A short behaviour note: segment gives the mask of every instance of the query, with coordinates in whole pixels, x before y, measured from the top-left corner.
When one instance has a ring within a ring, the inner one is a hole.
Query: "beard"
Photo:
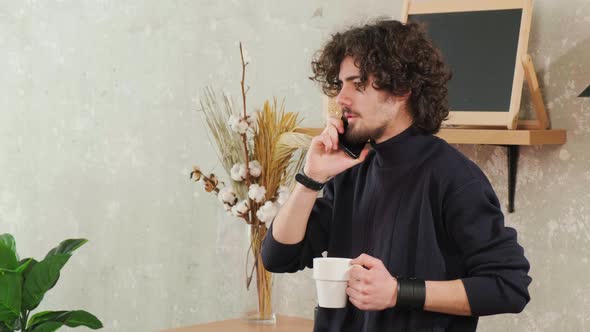
[[[354,124],[349,124],[345,134],[347,141],[353,144],[360,144],[365,143],[370,140],[374,141],[378,139],[382,136],[385,131],[387,127],[386,123],[380,125],[374,128],[364,128],[358,123],[360,116]]]

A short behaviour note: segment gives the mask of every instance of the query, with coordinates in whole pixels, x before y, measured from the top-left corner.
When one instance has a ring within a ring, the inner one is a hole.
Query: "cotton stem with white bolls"
[[[243,43],[239,42],[241,63],[242,63],[242,73],[241,86],[243,106],[243,118],[246,122],[248,118],[247,111],[246,101],[245,78],[245,70],[248,63],[244,59],[244,54],[242,44]],[[249,168],[249,154],[246,133],[241,133],[242,141],[244,148],[245,157],[246,175],[245,182],[246,180],[246,187],[249,188],[251,183],[251,178]],[[254,208],[252,200],[248,197],[249,204],[250,208],[247,218],[245,218],[247,223],[251,224],[255,223],[255,219]]]

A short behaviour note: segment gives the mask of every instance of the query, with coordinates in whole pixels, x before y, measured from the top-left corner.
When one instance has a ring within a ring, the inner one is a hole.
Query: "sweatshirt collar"
[[[428,139],[431,135],[422,135],[419,130],[413,126],[410,126],[399,134],[380,143],[370,142],[376,154],[375,156],[375,160],[378,166],[384,167],[408,163],[416,161],[425,153],[428,146],[432,141]]]

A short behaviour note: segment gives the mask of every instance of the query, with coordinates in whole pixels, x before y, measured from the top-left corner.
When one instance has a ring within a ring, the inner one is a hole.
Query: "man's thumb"
[[[368,147],[365,147],[361,152],[359,156],[359,158],[355,159],[355,164],[359,164],[363,162],[366,158],[370,150]]]

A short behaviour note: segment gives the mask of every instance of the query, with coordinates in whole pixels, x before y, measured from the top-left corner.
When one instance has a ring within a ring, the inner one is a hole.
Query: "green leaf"
[[[33,260],[32,258],[27,258],[29,259],[25,259],[21,260],[18,264],[18,268],[14,271],[18,273],[22,273],[26,270]]]
[[[29,330],[32,332],[51,332],[55,331],[61,327],[63,326],[63,324],[58,322],[47,322],[37,326],[36,328]]]
[[[25,270],[25,276],[23,292],[23,309],[32,310],[37,307],[47,291],[54,287],[58,280],[60,275],[60,271],[67,262],[71,256],[70,254],[56,254],[46,258],[40,262],[29,265],[33,265],[30,271]]]
[[[30,273],[35,265],[39,262],[32,258],[28,258],[29,262],[27,265],[27,266],[23,272],[22,271],[23,281],[23,287],[26,282]],[[20,264],[22,265],[25,260],[21,260]]]
[[[11,250],[15,252],[16,252],[16,246],[14,238],[11,234],[7,233],[0,235],[0,244],[3,244],[9,248],[13,249]]]
[[[17,331],[21,330],[20,323],[20,318],[16,318],[12,323],[9,323],[9,321],[5,321],[4,323],[0,322],[0,332],[9,331]],[[2,327],[6,328],[3,331]]]
[[[28,326],[33,331],[37,331],[37,328],[41,327],[49,323],[59,323],[71,327],[85,326],[94,329],[99,329],[103,327],[102,323],[95,316],[84,310],[77,310],[75,311],[46,311],[35,314],[29,321]],[[39,330],[42,331],[55,331],[53,330]],[[57,325],[49,325],[49,327]]]
[[[0,235],[0,268],[8,270],[15,270],[18,265],[18,256],[16,252],[16,246],[14,238],[11,234],[4,234]]]
[[[28,259],[23,259],[23,260],[17,263],[17,268],[13,270],[8,269],[0,268],[0,271],[5,272],[12,272],[21,273],[25,271],[31,262],[32,258],[26,258]]]
[[[46,322],[49,321],[56,321],[56,318],[63,314],[67,312],[68,311],[42,311],[44,312],[39,312],[32,316],[29,320],[27,326],[29,329]]]
[[[13,332],[14,330],[13,328],[9,328],[5,323],[0,321],[0,332]]]
[[[0,322],[16,320],[21,310],[22,277],[20,273],[2,271],[0,274]]]
[[[69,239],[62,242],[56,247],[49,251],[45,258],[40,263],[33,260],[25,270],[24,275],[23,307],[28,310],[32,310],[37,307],[47,291],[54,287],[59,278],[61,269],[67,262],[71,256],[72,252],[87,242],[87,239]]]
[[[89,241],[86,239],[69,239],[64,241],[63,241],[56,247],[49,251],[46,257],[47,259],[47,257],[59,254],[69,254],[71,255],[73,251],[74,251]]]
[[[12,328],[17,331],[21,330],[21,322],[20,317],[18,318],[13,322],[12,326],[13,326]]]

